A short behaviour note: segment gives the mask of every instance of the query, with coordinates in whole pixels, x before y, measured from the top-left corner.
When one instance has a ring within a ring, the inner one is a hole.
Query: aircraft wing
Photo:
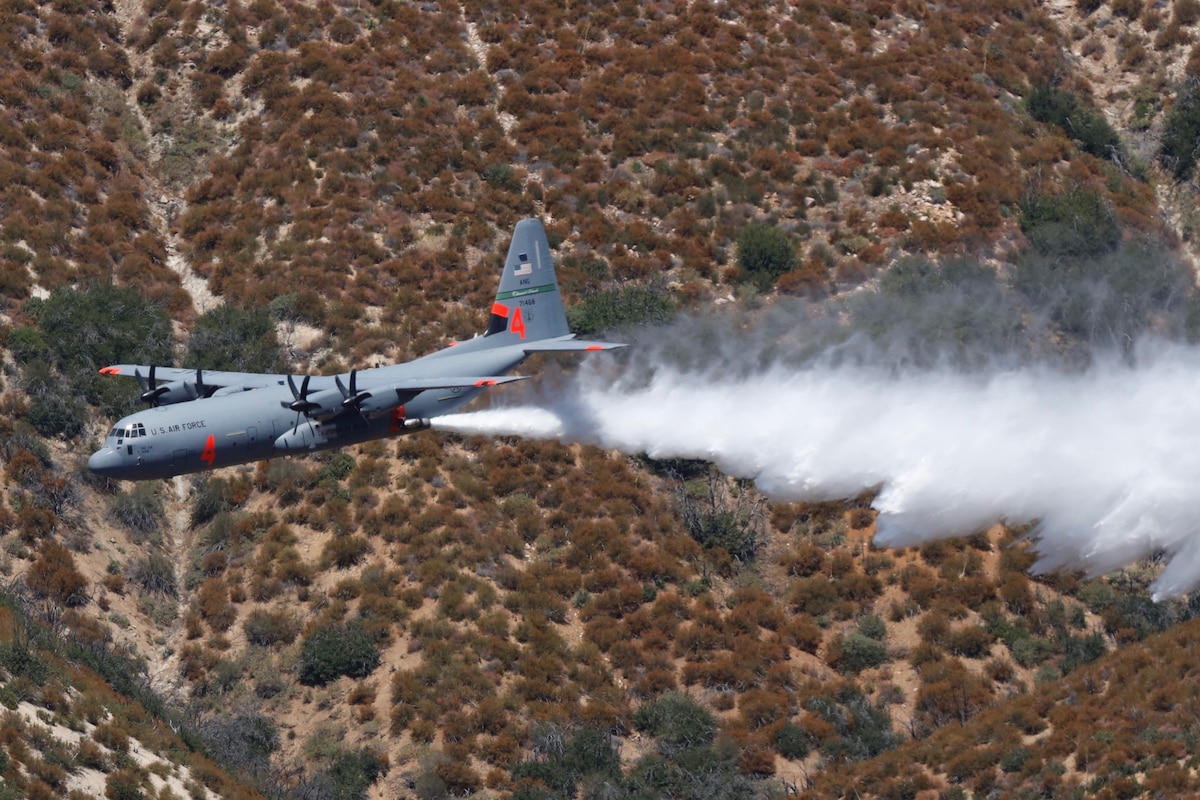
[[[199,370],[204,386],[220,388],[230,387],[257,388],[273,385],[283,385],[287,375],[279,374],[238,372],[214,370]],[[198,373],[197,369],[154,366],[156,378],[159,382],[188,381],[195,381]],[[149,376],[151,365],[118,364],[107,366],[99,370],[100,374],[135,378],[139,373],[144,380]]]
[[[337,391],[329,398],[328,391],[317,394],[308,413],[322,419],[329,418],[353,409],[370,418],[376,417],[404,405],[423,392],[431,390],[446,389],[454,390],[452,397],[458,397],[458,390],[485,387],[522,380],[527,376],[480,376],[476,377],[456,377],[410,378],[399,382],[376,386],[358,387],[352,381],[350,389],[337,378]],[[303,387],[296,399],[303,402],[306,398]]]
[[[371,387],[370,391],[375,394],[392,390],[401,393],[412,393],[435,389],[484,387],[514,382],[526,379],[530,376],[484,376],[482,377],[447,377],[407,379],[399,383],[391,384],[379,388]]]

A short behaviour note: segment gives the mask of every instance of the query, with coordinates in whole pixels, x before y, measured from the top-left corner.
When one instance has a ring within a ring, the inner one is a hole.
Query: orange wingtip
[[[590,345],[585,348],[586,351],[600,351],[606,349],[600,345]]]
[[[106,367],[99,370],[99,373],[105,375],[116,375],[120,374],[120,369],[117,367]]]
[[[492,386],[496,385],[496,380],[492,379],[483,379],[476,382],[474,386]]]

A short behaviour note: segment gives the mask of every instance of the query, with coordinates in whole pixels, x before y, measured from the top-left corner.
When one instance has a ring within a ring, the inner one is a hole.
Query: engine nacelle
[[[358,411],[367,419],[374,419],[392,413],[397,406],[402,406],[419,392],[405,391],[400,391],[390,387],[374,391],[357,402]]]
[[[280,453],[299,453],[308,451],[329,444],[320,422],[303,422],[278,437],[274,444],[275,450]]]
[[[156,405],[170,405],[194,400],[201,396],[194,381],[174,381],[159,386],[151,391]]]

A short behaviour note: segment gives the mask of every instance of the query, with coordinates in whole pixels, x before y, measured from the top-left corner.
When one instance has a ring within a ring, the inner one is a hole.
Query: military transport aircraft
[[[523,379],[506,374],[533,353],[608,350],[625,345],[577,340],[569,331],[545,232],[538,219],[525,219],[516,224],[486,333],[409,362],[329,377],[232,372],[121,364],[100,369],[101,374],[135,377],[142,388],[141,399],[152,407],[119,420],[87,465],[95,473],[112,478],[136,480],[162,478],[286,455],[339,447],[429,428],[431,418],[454,412],[489,387]]]

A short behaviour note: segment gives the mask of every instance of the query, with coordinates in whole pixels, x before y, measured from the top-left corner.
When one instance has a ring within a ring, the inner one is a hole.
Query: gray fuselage
[[[487,385],[416,390],[400,396],[402,401],[375,415],[345,409],[320,420],[286,407],[295,399],[286,375],[263,375],[257,387],[226,387],[216,396],[147,409],[122,418],[110,432],[103,447],[90,458],[89,467],[98,474],[117,479],[164,478],[284,455],[336,448],[427,428],[429,419],[454,412],[483,392]],[[417,379],[428,381],[439,377],[465,375],[504,375],[527,358],[526,350],[518,346],[484,349],[482,336],[407,363],[359,371],[356,384],[360,391],[391,387]],[[341,395],[333,376],[310,378],[309,397]]]

